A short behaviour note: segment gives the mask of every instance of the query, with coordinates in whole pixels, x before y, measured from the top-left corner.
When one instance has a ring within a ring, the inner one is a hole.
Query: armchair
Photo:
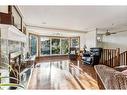
[[[88,51],[84,52],[82,59],[84,63],[88,64],[95,65],[99,64],[100,58],[101,58],[102,48],[98,48],[94,47],[96,48],[90,48],[90,51]]]

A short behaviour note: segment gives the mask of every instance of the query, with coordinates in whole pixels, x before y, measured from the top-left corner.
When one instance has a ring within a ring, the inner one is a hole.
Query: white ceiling
[[[96,28],[104,29],[108,29],[113,30],[118,29],[121,27],[127,27],[127,6],[19,6],[20,9],[24,17],[24,20],[27,25],[44,27],[53,28],[63,29],[83,31],[88,31],[92,30]]]

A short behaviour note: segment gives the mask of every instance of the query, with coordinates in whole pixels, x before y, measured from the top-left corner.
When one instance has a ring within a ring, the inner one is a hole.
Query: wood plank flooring
[[[43,90],[57,89],[66,90],[71,90],[92,89],[99,89],[95,78],[95,72],[93,68],[93,67],[86,65],[86,66],[81,63],[82,62],[71,61],[67,58],[61,58],[63,59],[55,58],[51,59],[53,60],[48,59],[42,60],[42,59],[38,61],[36,67],[34,68],[28,83],[27,89],[38,90],[36,89]]]

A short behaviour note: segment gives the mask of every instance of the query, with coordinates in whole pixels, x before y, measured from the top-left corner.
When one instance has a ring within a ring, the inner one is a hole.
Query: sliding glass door
[[[50,55],[50,38],[48,37],[41,37],[40,40],[40,45],[41,51],[41,55]]]
[[[52,38],[51,42],[52,40],[52,46],[51,44],[52,48],[51,47],[52,50],[52,54],[60,54],[60,39]]]
[[[71,39],[71,47],[74,47],[79,48],[79,44],[80,46],[79,42],[80,43],[79,41],[79,37],[74,37],[72,38]]]
[[[61,41],[61,54],[68,54],[69,50],[69,39],[67,38],[62,38]]]
[[[30,54],[32,55],[36,55],[37,53],[37,36],[33,35],[30,35],[30,39],[29,37],[30,41],[30,45],[29,43],[30,49]]]
[[[68,54],[69,50],[69,41],[70,43],[69,38],[59,38],[45,37],[40,37],[40,49],[41,51],[40,52],[42,56],[49,55],[58,55],[62,54],[63,55]]]

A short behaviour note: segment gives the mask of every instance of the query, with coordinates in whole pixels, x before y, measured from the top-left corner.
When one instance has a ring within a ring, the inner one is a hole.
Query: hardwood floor
[[[68,90],[70,89],[74,90],[75,89],[79,90],[84,89],[99,89],[97,84],[95,71],[94,70],[92,66],[87,65],[83,65],[82,62],[70,61],[67,56],[62,58],[58,57],[55,58],[53,57],[49,58],[45,58],[38,60],[38,61],[35,68],[34,68],[28,83],[27,89],[38,89],[42,90],[59,89],[64,90],[64,89]]]

